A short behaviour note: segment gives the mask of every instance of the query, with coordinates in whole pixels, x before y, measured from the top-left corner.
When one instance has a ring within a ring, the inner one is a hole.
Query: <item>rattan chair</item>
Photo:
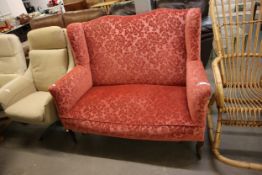
[[[262,170],[262,164],[234,160],[221,155],[220,149],[222,125],[244,127],[262,127],[262,45],[261,38],[262,0],[211,0],[210,5],[210,12],[213,22],[213,28],[215,40],[215,49],[217,56],[213,62],[212,65],[215,81],[215,92],[209,106],[211,107],[214,102],[216,102],[218,110],[218,116],[216,126],[216,131],[214,134],[213,121],[210,108],[208,119],[209,134],[212,145],[212,150],[217,159],[218,159],[225,163],[238,167]]]

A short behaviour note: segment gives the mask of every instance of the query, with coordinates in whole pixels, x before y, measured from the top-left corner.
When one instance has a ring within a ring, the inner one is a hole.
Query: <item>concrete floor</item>
[[[5,140],[0,146],[0,175],[45,175],[49,174],[64,175],[132,175],[172,175],[176,174],[181,175],[200,175],[204,174],[217,175],[261,175],[262,173],[254,170],[242,169],[229,166],[215,159],[211,153],[209,143],[207,137],[202,153],[202,160],[198,160],[195,155],[194,143],[188,142],[158,142],[131,140],[90,135],[85,135],[77,134],[78,144],[74,144],[69,136],[66,135],[62,127],[53,128],[46,139],[42,143],[38,139],[46,128],[40,126],[24,125],[13,122],[4,132]],[[250,161],[254,161],[262,163],[262,128],[253,129],[225,128],[223,133],[222,152],[228,156],[242,160]],[[207,72],[212,83],[212,75],[210,69]]]

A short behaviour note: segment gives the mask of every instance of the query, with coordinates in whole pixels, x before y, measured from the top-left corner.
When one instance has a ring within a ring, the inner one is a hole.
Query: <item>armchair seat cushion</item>
[[[199,126],[192,122],[187,105],[186,87],[182,86],[143,85],[136,85],[133,84],[129,85],[101,86],[92,87],[75,105],[66,115],[63,115],[62,120],[66,128],[70,128],[85,133],[90,133],[106,135],[118,137],[153,140],[202,140],[203,131],[204,126]]]
[[[53,108],[48,108],[47,106],[52,104],[52,95],[48,92],[39,91],[31,94],[22,99],[10,106],[5,110],[5,113],[9,116],[10,116],[17,121],[23,122],[24,121],[27,123],[43,123],[44,117],[46,115],[51,115],[55,112]]]

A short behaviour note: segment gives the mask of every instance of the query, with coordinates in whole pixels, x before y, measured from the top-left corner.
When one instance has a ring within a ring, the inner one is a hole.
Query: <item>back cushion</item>
[[[0,37],[0,74],[21,74],[25,72],[26,68],[25,58],[24,55],[22,46],[17,36],[16,36],[12,34],[2,34]]]
[[[94,85],[132,84],[150,84],[173,85],[185,85],[186,72],[185,25],[185,19],[187,10],[179,10],[159,9],[146,14],[131,16],[106,16],[83,24],[90,58],[90,63]]]
[[[48,91],[48,87],[57,80],[61,78],[67,71],[68,65],[68,58],[67,49],[55,49],[53,50],[32,50],[29,55],[31,64],[31,69],[35,85],[38,91]]]
[[[67,72],[68,66],[68,58],[67,45],[66,36],[62,28],[55,26],[51,26],[53,27],[49,27],[33,30],[29,32],[28,37],[29,42],[31,50],[29,54],[30,60],[30,68],[36,88],[40,91],[48,91],[48,87],[63,76]]]

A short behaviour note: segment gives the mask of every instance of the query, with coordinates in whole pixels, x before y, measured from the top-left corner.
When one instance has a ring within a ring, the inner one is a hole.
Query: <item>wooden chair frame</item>
[[[262,164],[234,160],[224,156],[220,152],[222,125],[244,127],[262,127],[262,50],[261,33],[262,11],[262,0],[210,0],[210,14],[212,18],[215,44],[214,48],[217,54],[217,56],[212,64],[215,82],[215,93],[210,101],[209,107],[208,122],[209,136],[212,147],[212,151],[217,159],[232,166],[251,169],[262,170]],[[213,117],[211,112],[211,108],[215,101],[217,104],[218,114],[215,134],[214,132]]]

